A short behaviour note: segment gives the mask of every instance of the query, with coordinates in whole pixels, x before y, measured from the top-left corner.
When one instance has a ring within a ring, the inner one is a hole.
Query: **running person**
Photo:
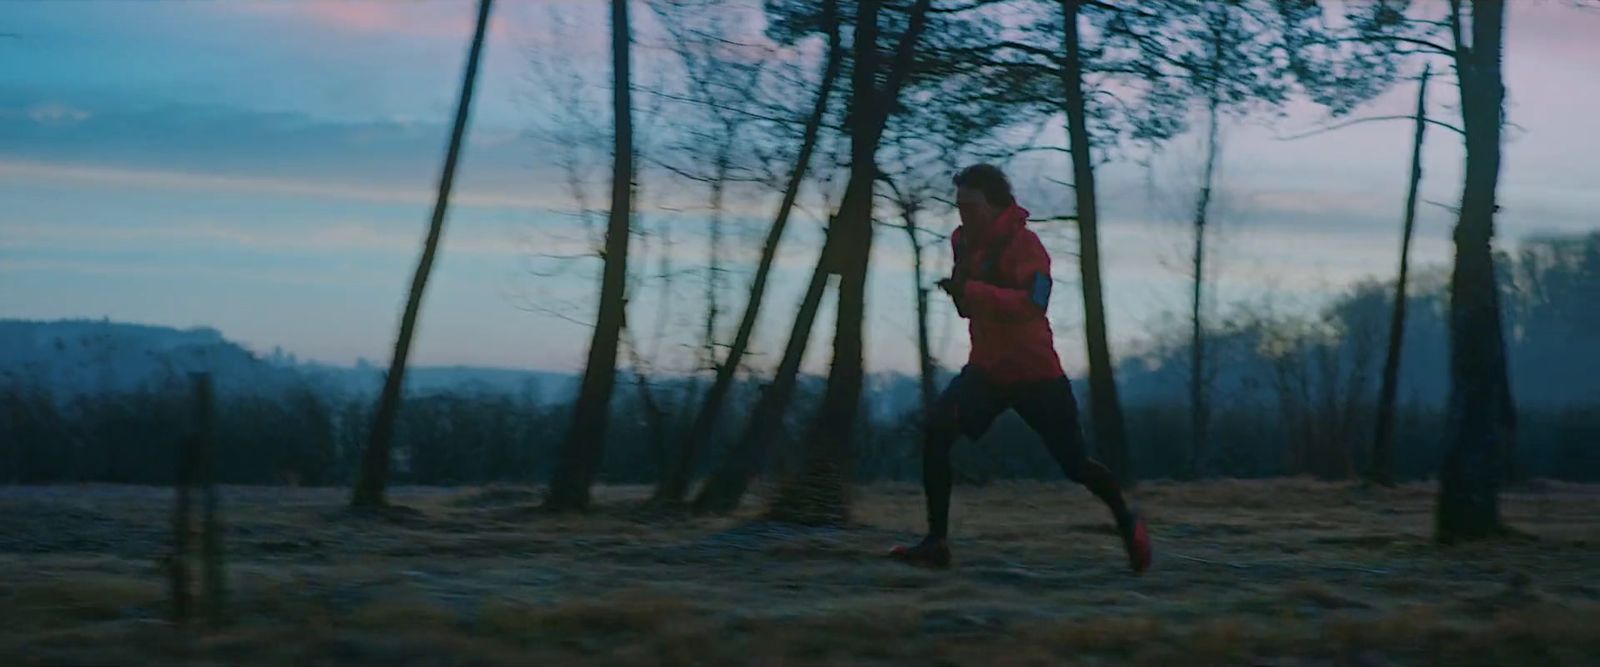
[[[978,439],[999,415],[1011,408],[1038,434],[1067,477],[1082,484],[1108,506],[1116,522],[1133,571],[1144,572],[1151,563],[1151,549],[1145,522],[1127,507],[1115,477],[1105,466],[1087,457],[1075,397],[1060,364],[1046,312],[1051,290],[1050,257],[1037,236],[1025,226],[1029,212],[1017,205],[1007,178],[996,166],[981,164],[968,167],[954,177],[961,224],[951,237],[956,259],[953,275],[938,285],[953,298],[960,316],[968,319],[971,348],[968,363],[939,397],[924,429],[923,474],[929,529],[927,537],[918,545],[896,547],[890,555],[912,564],[936,567],[949,566],[948,519],[952,480],[950,450],[960,435]]]

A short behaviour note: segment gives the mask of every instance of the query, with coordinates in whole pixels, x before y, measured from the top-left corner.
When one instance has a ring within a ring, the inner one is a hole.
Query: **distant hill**
[[[0,386],[28,386],[46,390],[64,403],[78,397],[146,390],[184,390],[188,372],[212,372],[219,394],[276,396],[307,389],[328,398],[372,398],[381,388],[385,367],[362,360],[350,367],[302,361],[278,348],[261,356],[208,327],[184,329],[100,320],[25,321],[0,319]],[[447,393],[527,396],[542,404],[562,403],[575,397],[581,377],[574,374],[503,368],[460,366],[420,366],[407,369],[406,391],[414,396]],[[911,410],[920,398],[916,378],[893,372],[869,373],[866,379],[869,416],[874,419],[892,418]],[[824,378],[806,376],[799,383],[804,390],[821,392]],[[631,385],[617,385],[617,400],[630,401],[634,395]],[[683,380],[663,379],[670,384]]]
[[[309,390],[327,396],[358,397],[375,394],[381,387],[384,368],[363,362],[351,367],[301,362],[279,350],[263,357],[207,327],[185,329],[97,320],[22,321],[0,319],[0,384],[44,389],[62,401],[84,396],[147,390],[180,390],[190,372],[211,372],[219,394],[278,396],[294,390]],[[567,374],[507,369],[452,366],[411,368],[407,374],[407,392],[422,394],[445,392],[527,394],[542,402],[564,401],[576,388],[576,378]]]
[[[241,346],[225,339],[217,330],[209,328],[184,329],[113,322],[106,320],[69,320],[46,322],[0,320],[0,383],[27,385],[45,389],[64,401],[80,396],[182,387],[189,372],[211,371],[220,394],[285,392],[301,382],[301,376],[292,369],[267,364]]]

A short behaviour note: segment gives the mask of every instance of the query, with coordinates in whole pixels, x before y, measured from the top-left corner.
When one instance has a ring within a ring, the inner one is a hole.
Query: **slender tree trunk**
[[[192,537],[192,508],[191,491],[194,481],[199,437],[198,433],[184,435],[180,441],[174,480],[175,502],[172,518],[173,546],[168,562],[170,610],[172,620],[179,624],[188,623],[191,611],[191,588],[189,579],[190,545]]]
[[[598,314],[572,423],[562,446],[560,457],[545,505],[552,510],[582,510],[588,507],[590,489],[601,462],[615,380],[619,335],[625,320],[626,261],[629,243],[634,174],[630,90],[630,65],[631,39],[627,0],[612,0],[613,105],[615,129],[611,203],[604,249],[604,264]]]
[[[716,161],[709,202],[711,210],[708,244],[708,271],[706,283],[707,310],[704,327],[705,360],[708,368],[714,369],[717,364],[717,325],[721,315],[719,302],[722,274],[721,249],[723,232],[725,188],[732,157],[732,145],[725,142],[719,149]],[[733,128],[724,128],[731,133]]]
[[[642,410],[645,428],[658,471],[665,470],[672,465],[671,453],[668,449],[668,410],[662,406],[650,384],[648,375],[636,339],[629,328],[625,328],[621,333],[624,339],[623,344],[627,351],[636,393]]]
[[[428,232],[409,292],[390,366],[375,414],[373,425],[358,480],[352,495],[352,507],[380,507],[385,505],[394,427],[402,397],[403,383],[410,346],[422,297],[438,247],[461,146],[466,129],[492,0],[480,0],[475,31],[470,47],[451,136]]]
[[[859,145],[853,153],[852,179],[829,234],[838,236],[833,249],[840,275],[832,363],[819,412],[808,437],[804,467],[800,477],[783,485],[768,512],[773,519],[811,525],[839,524],[847,520],[846,473],[858,415],[863,376],[863,330],[867,265],[871,242],[871,192],[876,174],[872,155],[863,156]]]
[[[214,627],[220,627],[225,619],[226,593],[223,545],[223,529],[215,483],[216,462],[215,411],[212,377],[207,372],[195,375],[196,405],[199,413],[196,446],[197,453],[195,461],[202,502],[202,531],[201,536],[202,590],[207,620]]]
[[[1413,235],[1419,187],[1422,176],[1422,153],[1427,125],[1426,110],[1427,90],[1432,68],[1425,68],[1419,87],[1411,164],[1398,273],[1393,299],[1390,326],[1376,418],[1376,428],[1367,479],[1374,483],[1385,486],[1393,486],[1392,456],[1399,374],[1408,298],[1407,291],[1410,246]]]
[[[876,153],[890,110],[910,72],[914,47],[925,26],[931,0],[918,0],[910,11],[907,27],[900,39],[882,90],[875,84],[880,70],[876,48],[880,0],[863,0],[857,4],[851,128],[852,164],[851,177],[837,215],[829,227],[822,267],[840,274],[833,361],[819,414],[809,436],[804,469],[799,477],[781,486],[767,514],[771,519],[809,524],[836,524],[847,520],[846,479],[861,391],[865,287],[872,237],[873,188],[877,178]]]
[[[1193,258],[1193,275],[1190,397],[1191,403],[1191,447],[1188,471],[1193,478],[1207,475],[1209,410],[1205,388],[1204,373],[1205,352],[1202,313],[1204,274],[1204,242],[1208,219],[1208,211],[1213,191],[1215,168],[1218,157],[1219,101],[1214,86],[1208,104],[1207,156],[1204,171],[1204,178],[1198,199],[1195,220],[1195,242]]]
[[[725,143],[720,147],[711,188],[711,216],[708,249],[708,272],[706,284],[707,311],[704,326],[704,362],[717,378],[722,375],[722,364],[717,361],[716,325],[719,318],[718,298],[721,272],[720,251],[723,217],[724,188],[731,159],[731,145]],[[680,439],[659,480],[651,501],[657,504],[671,506],[680,505],[687,491],[698,448],[692,438],[685,437]]]
[[[1089,366],[1091,420],[1099,457],[1122,481],[1130,478],[1123,417],[1117,390],[1108,339],[1102,290],[1098,240],[1098,214],[1092,155],[1082,77],[1083,71],[1078,22],[1081,0],[1062,0],[1065,25],[1063,42],[1064,58],[1062,72],[1069,139],[1072,155],[1080,241],[1080,263],[1085,314],[1085,329]]]
[[[1468,49],[1457,44],[1457,68],[1460,85],[1467,159],[1462,204],[1455,232],[1456,260],[1450,285],[1451,383],[1445,459],[1442,465],[1435,537],[1444,544],[1493,536],[1502,529],[1497,498],[1503,471],[1503,445],[1510,436],[1509,387],[1491,244],[1499,172],[1504,93],[1501,66],[1505,3],[1495,0],[1472,1],[1472,43]]]
[[[692,508],[696,513],[726,513],[736,509],[762,459],[767,445],[783,427],[784,415],[792,398],[799,371],[827,285],[830,245],[826,243],[818,258],[793,324],[784,353],[772,382],[764,387],[740,437],[707,480],[694,500]]]
[[[853,41],[855,48],[852,94],[851,176],[837,216],[829,230],[833,268],[840,276],[832,363],[820,411],[808,437],[805,467],[799,476],[781,486],[768,511],[769,518],[809,525],[833,525],[848,521],[848,482],[862,388],[865,293],[873,233],[873,194],[878,175],[876,154],[889,114],[910,71],[914,47],[924,27],[931,0],[918,0],[911,10],[907,29],[901,36],[883,88],[876,85],[880,69],[876,45],[881,1],[862,0],[858,5]]]
[[[692,453],[703,449],[710,439],[753,334],[773,264],[791,211],[808,169],[826,112],[831,92],[842,68],[843,50],[835,13],[837,0],[826,0],[824,14],[830,27],[829,50],[818,92],[803,133],[801,146],[773,222],[768,233],[739,326],[725,359],[717,366],[715,378],[695,414],[694,421],[680,443],[679,450]],[[719,469],[721,494],[733,493],[735,487],[741,487],[731,500],[733,506],[737,505],[743,487],[730,481],[733,476],[748,476],[753,470],[744,470],[737,456],[730,456]],[[657,497],[669,502],[681,499],[686,492],[689,480],[686,474],[657,491]],[[695,511],[709,511],[711,506],[724,507],[729,501],[713,502],[717,494],[709,480],[695,501]],[[787,403],[786,397],[777,409],[780,414]],[[807,322],[803,338],[809,337],[810,326]],[[821,291],[819,287],[817,299],[819,304]]]
[[[904,212],[905,229],[912,252],[913,281],[917,322],[917,344],[920,379],[921,413],[923,422],[930,418],[937,395],[936,367],[931,350],[929,331],[929,291],[924,283],[923,250],[917,235],[919,230],[916,220],[916,207],[907,205]]]
[[[771,518],[805,524],[841,523],[847,519],[844,470],[859,406],[862,376],[862,321],[864,317],[864,286],[872,234],[872,192],[877,178],[875,133],[867,127],[881,115],[876,82],[878,60],[876,47],[880,1],[864,0],[858,2],[854,38],[854,75],[852,85],[851,168],[850,179],[838,213],[828,228],[828,255],[840,276],[832,364],[818,417],[808,436],[805,461],[800,477],[782,484],[768,511]]]

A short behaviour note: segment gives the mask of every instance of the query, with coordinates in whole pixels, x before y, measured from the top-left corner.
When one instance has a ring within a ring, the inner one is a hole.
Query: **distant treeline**
[[[1374,403],[1390,303],[1386,284],[1359,285],[1313,318],[1240,310],[1210,334],[1213,445],[1201,468],[1202,474],[1245,477],[1303,474],[1333,479],[1352,477],[1364,465],[1373,432]],[[1500,265],[1513,376],[1519,407],[1512,476],[1600,482],[1600,307],[1600,233],[1586,237],[1528,242]],[[0,483],[99,482],[171,484],[178,442],[189,431],[191,401],[179,377],[167,386],[57,400],[42,384],[14,377],[0,387]],[[569,406],[542,403],[529,394],[483,392],[413,396],[404,403],[397,432],[396,483],[435,485],[548,481],[569,416]],[[329,485],[351,483],[370,422],[371,401],[316,389],[310,383],[272,396],[219,396],[217,479],[223,483]],[[1442,280],[1412,294],[1394,461],[1397,478],[1414,479],[1434,475],[1442,456],[1447,345]],[[1140,478],[1176,477],[1187,472],[1190,422],[1184,394],[1189,352],[1177,330],[1168,343],[1122,362],[1119,376],[1126,389],[1133,473]],[[613,483],[653,482],[686,420],[683,406],[693,405],[689,379],[657,384],[656,396],[667,396],[665,429],[653,430],[635,391],[618,391],[601,479]],[[959,446],[955,460],[965,479],[1054,478],[1060,473],[1023,423],[1008,416],[980,443]],[[856,464],[860,480],[915,479],[920,469],[917,408],[909,405],[900,415],[880,410],[862,422]],[[805,382],[789,419],[795,437],[814,411],[821,386]],[[781,473],[799,461],[793,436],[766,456],[768,474]],[[734,418],[696,467],[704,473],[741,425]],[[747,414],[758,389],[753,381],[736,390],[729,415]]]

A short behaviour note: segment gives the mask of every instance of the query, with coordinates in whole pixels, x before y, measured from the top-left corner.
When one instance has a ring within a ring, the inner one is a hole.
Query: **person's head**
[[[987,227],[997,219],[1001,213],[1015,203],[1010,183],[1005,175],[998,167],[988,164],[976,164],[963,169],[952,178],[957,190],[957,204],[962,224],[981,229]]]

